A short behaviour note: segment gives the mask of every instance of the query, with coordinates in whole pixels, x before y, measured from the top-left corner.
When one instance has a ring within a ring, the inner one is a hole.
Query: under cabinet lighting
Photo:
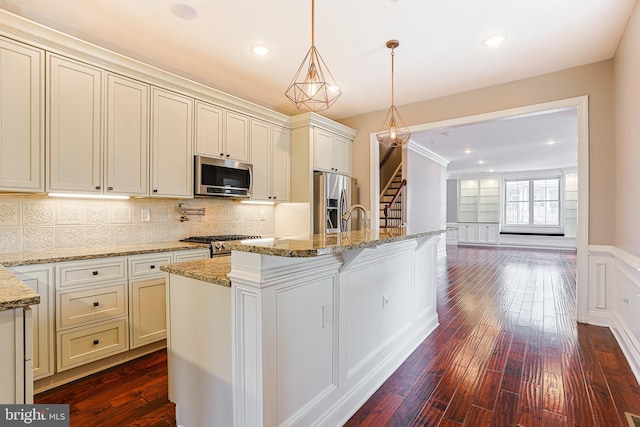
[[[129,196],[123,195],[109,195],[87,194],[63,193],[48,193],[48,196],[52,197],[71,198],[80,198],[97,199],[120,200],[125,200],[129,199]]]
[[[275,202],[265,201],[258,201],[248,200],[244,200],[239,203],[245,204],[264,205],[274,205]]]

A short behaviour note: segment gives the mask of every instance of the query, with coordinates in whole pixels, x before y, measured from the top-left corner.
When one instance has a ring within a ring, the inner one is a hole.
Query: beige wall
[[[629,21],[621,42],[614,58],[614,73],[616,124],[616,195],[617,193],[615,224],[616,224],[615,245],[636,256],[640,256],[640,103],[640,37],[640,4],[637,4]]]
[[[590,244],[614,244],[615,192],[614,111],[613,88],[613,61],[609,60],[541,76],[399,107],[399,111],[409,126],[524,106],[585,95],[589,95],[590,181]],[[353,160],[353,174],[361,183],[361,200],[366,206],[369,202],[369,142],[371,133],[376,132],[384,119],[386,110],[343,119],[340,122],[359,131],[353,146]],[[438,84],[428,81],[424,84]]]

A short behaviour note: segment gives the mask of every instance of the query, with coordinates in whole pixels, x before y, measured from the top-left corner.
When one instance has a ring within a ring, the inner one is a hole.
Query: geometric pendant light
[[[404,145],[410,140],[411,134],[404,121],[395,107],[394,98],[394,49],[399,46],[399,42],[396,40],[389,40],[386,44],[387,48],[391,49],[392,66],[391,81],[391,105],[381,129],[376,135],[376,137],[380,144],[385,146],[396,147]]]
[[[295,104],[298,109],[309,111],[319,111],[329,109],[342,93],[340,89],[324,61],[315,46],[314,29],[314,20],[315,0],[312,0],[312,41],[311,46],[285,93],[288,98]]]

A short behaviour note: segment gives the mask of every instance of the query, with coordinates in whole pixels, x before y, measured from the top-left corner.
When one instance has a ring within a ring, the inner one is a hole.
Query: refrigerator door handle
[[[340,231],[344,231],[343,232],[347,231],[347,220],[343,220],[343,215],[347,213],[348,207],[346,203],[347,196],[346,194],[346,190],[342,189],[340,197],[340,208],[339,212],[340,218],[340,225],[341,223]]]

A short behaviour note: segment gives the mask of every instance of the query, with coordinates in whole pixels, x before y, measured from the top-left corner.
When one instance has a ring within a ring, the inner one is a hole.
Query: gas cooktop
[[[262,237],[257,235],[245,235],[233,234],[231,235],[222,235],[200,236],[194,236],[183,239],[180,240],[184,242],[203,243],[211,244],[210,245],[211,256],[227,255],[230,254],[230,250],[226,248],[223,242],[230,241],[250,239],[256,239]]]

